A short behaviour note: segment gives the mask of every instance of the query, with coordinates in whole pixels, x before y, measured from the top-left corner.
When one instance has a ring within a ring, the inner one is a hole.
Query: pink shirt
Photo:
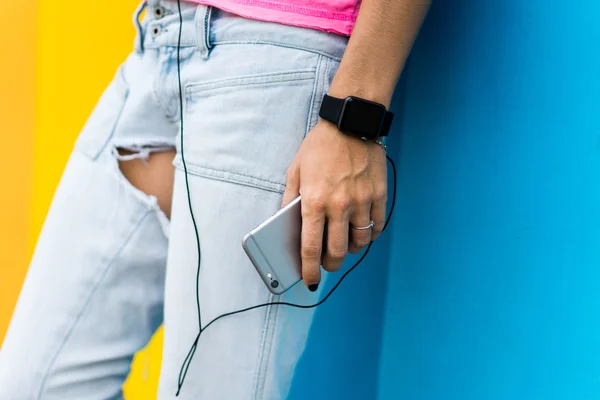
[[[361,0],[187,0],[193,2],[212,6],[247,18],[316,29],[349,36],[356,20]]]

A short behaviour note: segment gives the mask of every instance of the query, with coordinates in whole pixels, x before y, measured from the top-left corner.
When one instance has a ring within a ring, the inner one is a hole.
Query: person
[[[429,5],[429,0],[202,0],[179,3],[173,0],[146,0],[134,14],[137,35],[134,51],[121,66],[81,132],[53,200],[0,355],[0,399],[119,399],[134,353],[145,346],[157,328],[164,322],[164,346],[158,399],[174,398],[179,388],[180,368],[201,327],[220,314],[278,299],[269,292],[241,248],[242,237],[284,205],[302,194],[302,270],[304,285],[296,285],[279,299],[300,305],[315,303],[322,289],[323,271],[338,271],[348,251],[356,253],[378,237],[384,224],[387,194],[385,149],[377,139],[379,130],[368,141],[355,133],[370,130],[372,119],[382,118],[381,106],[389,107],[394,89]],[[304,348],[314,311],[271,306],[220,320],[201,335],[179,399],[283,399],[287,396],[296,364]],[[335,110],[351,95],[355,104],[344,112],[345,127],[335,123],[341,115],[320,119],[326,97]]]

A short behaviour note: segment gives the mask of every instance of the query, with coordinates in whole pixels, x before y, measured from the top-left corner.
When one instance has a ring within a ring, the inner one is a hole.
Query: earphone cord
[[[201,321],[201,314],[199,296],[200,258],[200,244],[199,233],[193,211],[186,163],[184,153],[184,124],[183,99],[181,77],[180,52],[182,34],[183,18],[181,10],[181,0],[177,0],[179,16],[179,29],[177,49],[177,70],[179,90],[180,134],[180,149],[182,162],[184,170],[188,205],[195,233],[198,257],[196,279],[196,301],[199,327],[199,331],[189,351],[182,364],[178,379],[178,389],[176,395],[177,397],[180,393],[192,360],[198,346],[199,340],[203,332],[207,330],[212,324],[223,318],[234,315],[269,306],[285,306],[303,309],[309,309],[314,308],[324,303],[337,289],[344,280],[365,258],[371,249],[373,242],[369,244],[363,254],[355,264],[345,272],[339,280],[333,287],[321,300],[316,303],[308,305],[303,305],[286,302],[273,302],[261,304],[230,312],[217,316],[203,327]],[[396,168],[392,159],[386,155],[386,158],[392,167],[393,179],[392,196],[390,210],[382,231],[385,231],[392,217],[396,200]]]

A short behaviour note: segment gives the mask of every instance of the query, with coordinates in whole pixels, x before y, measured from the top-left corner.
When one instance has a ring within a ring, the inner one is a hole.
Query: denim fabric
[[[199,330],[196,306],[196,241],[190,216],[181,158],[180,113],[184,121],[183,149],[189,176],[192,205],[198,226],[201,249],[201,271],[198,283],[203,325],[222,313],[275,300],[265,287],[240,246],[244,235],[278,209],[285,186],[285,173],[308,130],[317,122],[320,100],[328,88],[346,45],[346,38],[314,30],[248,20],[205,6],[183,4],[181,63],[184,109],[180,110],[176,58],[179,17],[175,1],[149,1],[145,20],[138,22],[141,6],[134,18],[138,31],[134,51],[120,68],[81,133],[53,201],[41,235],[16,310],[0,354],[0,400],[61,399],[122,399],[122,385],[128,374],[133,354],[144,346],[163,321],[166,325],[159,399],[175,399],[179,369]],[[271,306],[221,320],[203,334],[179,399],[285,399],[297,361],[304,349],[313,311]],[[169,147],[177,147],[175,181],[171,221],[160,211],[156,199],[135,189],[119,172],[117,148],[128,148],[140,156]],[[318,296],[299,284],[283,296],[285,301],[309,304]]]

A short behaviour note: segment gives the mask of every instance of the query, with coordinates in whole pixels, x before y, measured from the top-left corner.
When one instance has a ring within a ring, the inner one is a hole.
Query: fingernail
[[[317,283],[313,284],[310,284],[308,287],[308,288],[311,292],[315,292],[318,288],[319,284]]]

